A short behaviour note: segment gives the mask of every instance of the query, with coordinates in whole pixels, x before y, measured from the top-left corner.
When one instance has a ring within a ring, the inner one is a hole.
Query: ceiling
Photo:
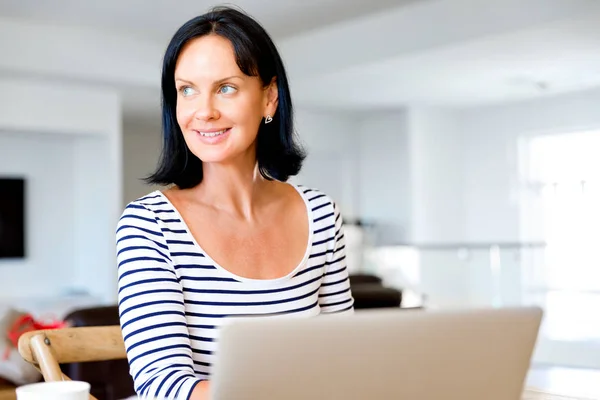
[[[401,104],[465,107],[527,99],[595,88],[600,88],[600,15],[584,15],[580,18],[550,23],[530,28],[387,59],[326,74],[299,82],[295,88],[295,97],[302,103],[323,106],[335,105],[339,108],[364,109],[396,107]]]
[[[236,4],[259,20],[276,39],[290,73],[295,104],[305,107],[351,110],[391,109],[412,105],[431,105],[447,107],[467,107],[555,95],[600,87],[600,1],[595,0],[389,0],[237,0]],[[151,45],[130,47],[141,51],[122,63],[134,72],[126,77],[134,81],[137,76],[145,75],[136,82],[113,81],[113,85],[122,91],[125,117],[157,119],[159,104],[159,66],[155,64],[170,37],[182,22],[209,9],[214,3],[201,0],[114,0],[92,1],[70,0],[1,0],[0,16],[18,20],[95,29],[99,32],[141,40]],[[102,68],[96,68],[97,82],[105,83],[124,69],[101,76]],[[48,79],[60,80],[59,67],[49,70]],[[113,59],[127,58],[128,52],[113,53]],[[67,67],[74,63],[66,58],[62,66]],[[17,62],[12,72],[18,71]]]
[[[220,2],[200,0],[50,0],[1,0],[0,5],[0,16],[23,19],[34,21],[89,27],[116,32],[123,32],[140,37],[166,42],[183,22],[207,11]],[[274,37],[279,38],[296,34],[331,24],[418,0],[236,0],[235,5],[258,19]]]

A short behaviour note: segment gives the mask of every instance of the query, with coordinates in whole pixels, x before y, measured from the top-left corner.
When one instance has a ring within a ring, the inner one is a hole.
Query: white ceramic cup
[[[21,386],[16,389],[17,400],[89,400],[90,384],[86,382],[76,381],[60,381],[58,382],[45,382],[32,384]]]

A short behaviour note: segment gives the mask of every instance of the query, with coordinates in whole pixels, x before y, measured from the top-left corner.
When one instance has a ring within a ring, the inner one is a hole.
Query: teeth
[[[222,131],[214,132],[198,132],[202,135],[200,136],[209,137],[213,137],[221,135],[224,133],[225,133],[226,130],[220,130]]]

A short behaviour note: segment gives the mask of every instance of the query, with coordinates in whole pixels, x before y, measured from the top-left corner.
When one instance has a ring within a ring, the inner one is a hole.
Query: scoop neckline
[[[313,224],[312,211],[309,202],[302,189],[302,187],[288,182],[282,182],[294,188],[304,202],[307,214],[308,224],[308,237],[305,252],[303,257],[297,266],[290,272],[283,277],[268,279],[260,279],[243,277],[232,272],[222,266],[213,259],[199,244],[186,223],[179,211],[161,190],[155,190],[168,204],[174,211],[184,227],[187,235],[191,240],[194,246],[204,255],[205,259],[214,265],[217,270],[226,275],[240,282],[253,283],[260,283],[264,284],[281,282],[289,280],[299,272],[308,260],[311,253],[313,237]]]

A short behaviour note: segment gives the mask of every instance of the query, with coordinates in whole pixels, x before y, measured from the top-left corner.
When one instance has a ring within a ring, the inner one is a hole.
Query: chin
[[[232,159],[233,158],[229,155],[223,154],[216,154],[212,152],[205,152],[198,154],[196,153],[199,159],[204,163],[224,163]]]
[[[237,148],[227,147],[212,147],[198,146],[198,147],[190,149],[194,155],[195,155],[204,163],[214,163],[225,164],[241,158],[245,158],[250,155],[245,150]]]
[[[241,152],[237,149],[229,147],[220,147],[222,148],[214,147],[209,147],[199,146],[196,148],[191,149],[193,154],[197,156],[202,162],[207,163],[227,163],[235,159],[239,158],[243,151]]]

